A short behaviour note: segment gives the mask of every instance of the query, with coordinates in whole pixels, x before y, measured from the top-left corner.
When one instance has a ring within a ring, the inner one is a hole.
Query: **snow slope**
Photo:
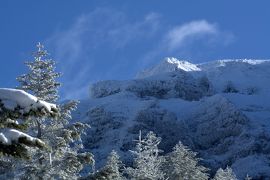
[[[134,148],[134,139],[137,139],[139,130],[144,134],[151,130],[158,134],[163,140],[160,146],[166,154],[180,140],[193,150],[198,152],[204,164],[212,169],[212,173],[219,167],[231,166],[240,180],[248,174],[256,179],[263,178],[270,178],[270,100],[270,61],[264,60],[222,60],[200,64],[193,64],[173,58],[168,58],[156,66],[137,74],[137,79],[125,81],[103,81],[95,83],[91,88],[91,98],[87,100],[82,100],[78,109],[74,114],[74,119],[81,119],[92,126],[86,137],[87,142],[86,147],[95,154],[95,158],[99,160],[97,167],[101,166],[109,152],[113,149],[117,150],[126,163],[130,163],[130,155],[129,150]]]

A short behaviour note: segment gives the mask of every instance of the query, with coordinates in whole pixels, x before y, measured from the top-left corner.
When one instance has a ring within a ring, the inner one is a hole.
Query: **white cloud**
[[[159,29],[159,15],[155,13],[150,13],[141,19],[130,21],[125,13],[107,8],[99,8],[87,14],[84,14],[77,18],[73,24],[69,28],[60,30],[47,39],[47,43],[52,50],[53,57],[59,62],[60,70],[63,74],[63,81],[64,81],[62,89],[64,98],[73,96],[72,95],[76,90],[78,93],[78,87],[84,87],[81,89],[86,89],[91,81],[98,80],[102,74],[102,76],[108,76],[102,78],[111,78],[113,71],[116,72],[122,64],[119,59],[108,58],[104,57],[106,53],[114,54],[117,50],[122,49],[136,41],[150,37]],[[86,96],[88,92],[81,92],[75,96],[77,97],[82,96]],[[105,69],[101,69],[103,65]]]
[[[164,28],[162,31],[166,33],[161,34],[159,39],[156,40],[156,46],[151,49],[146,53],[144,55],[142,59],[141,58],[140,68],[144,68],[147,66],[152,65],[165,57],[171,56],[176,57],[181,59],[192,60],[197,59],[204,58],[210,52],[217,49],[222,48],[230,44],[235,40],[235,36],[230,32],[222,30],[219,28],[217,23],[211,23],[205,20],[198,20],[196,21],[191,21],[180,25],[170,26],[162,24],[159,26]]]
[[[53,34],[46,42],[52,50],[53,57],[58,61],[59,68],[63,75],[62,79],[63,83],[62,92],[63,98],[72,98],[84,97],[88,95],[87,89],[90,83],[99,80],[116,78],[126,78],[125,75],[131,75],[132,68],[137,70],[162,59],[167,56],[173,56],[180,57],[189,54],[195,55],[199,53],[202,47],[194,49],[198,44],[203,47],[229,44],[233,38],[231,34],[220,30],[216,24],[210,23],[205,20],[192,21],[181,25],[173,26],[167,25],[161,21],[161,16],[156,13],[149,13],[142,17],[138,17],[134,20],[125,13],[107,8],[99,8],[89,13],[79,16],[70,27],[61,30]]]
[[[231,43],[233,36],[229,33],[221,31],[216,24],[210,23],[205,20],[192,21],[181,25],[173,26],[167,24],[161,21],[161,16],[156,13],[150,13],[143,16],[136,16],[136,20],[123,12],[108,8],[98,8],[91,12],[80,16],[67,28],[61,29],[48,38],[47,43],[52,51],[51,53],[58,62],[59,68],[63,75],[62,82],[63,80],[62,94],[63,98],[84,97],[88,95],[87,89],[88,89],[90,82],[107,79],[121,79],[129,78],[142,68],[162,59],[167,56],[186,57],[185,54],[192,54],[192,58],[197,53],[206,52],[200,50],[206,47],[211,46],[215,48],[219,45],[225,45]]]
[[[230,42],[233,38],[231,34],[226,33],[219,30],[216,24],[210,23],[205,20],[199,20],[197,21],[192,21],[179,26],[176,26],[169,30],[167,34],[165,36],[163,43],[167,47],[168,51],[173,51],[183,47],[196,40],[206,37],[206,38],[202,40],[206,41],[210,41],[221,40],[223,41]]]

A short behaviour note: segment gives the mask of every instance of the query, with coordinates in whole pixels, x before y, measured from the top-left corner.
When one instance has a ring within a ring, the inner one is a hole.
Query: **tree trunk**
[[[41,136],[41,124],[39,120],[37,119],[36,118],[37,126],[38,129],[37,138],[39,138],[40,140]]]

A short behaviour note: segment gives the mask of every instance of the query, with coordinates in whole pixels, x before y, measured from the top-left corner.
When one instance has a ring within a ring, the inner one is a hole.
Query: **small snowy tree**
[[[120,158],[116,151],[113,150],[108,157],[106,165],[99,171],[87,178],[85,179],[102,180],[123,180],[125,179],[122,173],[122,172],[124,165],[120,160]]]
[[[252,180],[252,177],[251,177],[247,174],[245,178],[245,180]]]
[[[226,93],[238,93],[239,92],[235,87],[232,81],[228,81],[225,86],[223,92]]]
[[[259,88],[254,86],[252,86],[248,87],[245,91],[247,91],[245,93],[249,95],[257,94],[259,92]]]
[[[215,175],[213,179],[214,180],[237,180],[237,178],[235,174],[234,174],[232,169],[229,167],[228,167],[224,170],[220,168],[220,170],[219,168]]]
[[[211,83],[207,77],[208,76],[201,76],[203,77],[199,78],[199,83],[198,81],[199,86],[204,94],[208,95],[212,95],[211,94],[213,90],[212,84]]]
[[[37,44],[38,51],[34,53],[33,52],[34,60],[34,61],[25,62],[25,63],[28,67],[30,71],[29,73],[25,74],[22,75],[17,78],[18,82],[21,84],[19,88],[26,91],[30,92],[36,95],[36,97],[49,102],[56,102],[59,96],[58,95],[58,89],[61,83],[57,82],[56,83],[56,78],[60,78],[60,73],[55,72],[55,66],[56,62],[51,59],[47,59],[48,53],[45,49],[44,51],[44,46],[40,43]]]
[[[167,160],[165,164],[164,168],[169,179],[174,180],[178,179],[181,180],[204,180],[208,179],[208,174],[206,173],[208,169],[203,166],[199,165],[199,159],[195,156],[198,155],[190,150],[180,142],[173,148],[173,150],[171,153],[166,156]]]
[[[77,122],[70,124],[69,121],[71,118],[71,112],[76,109],[78,102],[76,101],[72,101],[59,105],[59,116],[57,119],[43,118],[36,120],[37,130],[38,128],[37,137],[47,143],[51,149],[47,152],[37,151],[33,152],[32,161],[20,165],[19,169],[24,172],[23,179],[31,179],[34,177],[45,178],[52,177],[58,179],[76,179],[79,175],[79,173],[85,165],[93,163],[93,158],[91,153],[79,153],[79,151],[82,147],[81,135],[88,126],[89,125]],[[25,63],[29,69],[29,73],[23,75],[17,78],[20,83],[19,88],[31,92],[40,99],[56,103],[59,97],[58,90],[60,83],[56,80],[61,74],[55,71],[55,66],[56,62],[52,59],[48,59],[48,54],[43,45],[38,43],[37,48],[38,48],[37,52],[33,53],[34,57],[34,61]],[[35,129],[35,125],[31,128]]]
[[[140,133],[138,142],[137,143],[135,151],[131,151],[134,155],[135,156],[134,163],[134,168],[129,167],[125,170],[131,179],[142,180],[157,180],[164,179],[165,174],[161,171],[161,166],[164,159],[158,154],[162,151],[158,149],[158,145],[160,144],[161,140],[161,138],[157,137],[154,133],[150,131],[146,136],[145,139],[141,139],[141,133]]]

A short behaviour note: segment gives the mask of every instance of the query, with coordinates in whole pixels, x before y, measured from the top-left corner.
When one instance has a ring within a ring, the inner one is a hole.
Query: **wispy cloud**
[[[205,49],[208,53],[207,48],[212,49],[219,47],[223,47],[228,45],[234,41],[235,37],[231,32],[224,31],[220,29],[216,23],[211,23],[205,20],[198,20],[194,21],[191,21],[180,25],[170,26],[161,37],[156,47],[152,48],[153,49],[146,54],[143,59],[144,65],[151,64],[158,58],[162,58],[168,56],[175,56],[179,58],[195,58],[197,54],[201,54],[201,56],[205,55]]]
[[[108,8],[99,8],[89,13],[80,15],[68,28],[59,30],[50,37],[47,42],[52,51],[53,57],[59,61],[59,68],[63,75],[62,99],[87,97],[90,83],[100,80],[109,79],[123,79],[130,78],[143,68],[159,61],[166,56],[187,57],[191,57],[186,55],[190,53],[192,58],[197,53],[201,53],[205,47],[214,47],[227,45],[232,42],[233,38],[232,34],[221,30],[216,23],[211,23],[205,20],[201,20],[193,21],[178,25],[171,25],[164,23],[160,14],[151,12],[143,16],[139,16],[134,19],[124,12]],[[199,48],[193,49],[199,45],[203,45]]]
[[[165,37],[165,41],[167,46],[168,46],[168,50],[172,51],[183,46],[189,41],[193,41],[201,37],[208,36],[217,36],[219,32],[219,31],[216,26],[216,25],[206,22],[208,21],[202,20],[198,20],[200,21],[194,21],[178,26],[174,27],[168,31],[168,32]]]
[[[78,92],[78,89],[87,89],[89,83],[99,79],[110,78],[115,74],[117,74],[124,64],[126,63],[124,58],[120,58],[116,56],[118,52],[137,41],[151,37],[159,28],[159,15],[155,13],[150,13],[138,20],[131,21],[125,13],[107,8],[98,8],[92,12],[79,16],[69,28],[58,31],[48,38],[47,43],[52,50],[52,53],[59,62],[60,70],[64,74],[63,79],[64,83],[62,89],[64,99],[72,97],[75,91]],[[86,96],[88,92],[77,93],[76,97]]]

